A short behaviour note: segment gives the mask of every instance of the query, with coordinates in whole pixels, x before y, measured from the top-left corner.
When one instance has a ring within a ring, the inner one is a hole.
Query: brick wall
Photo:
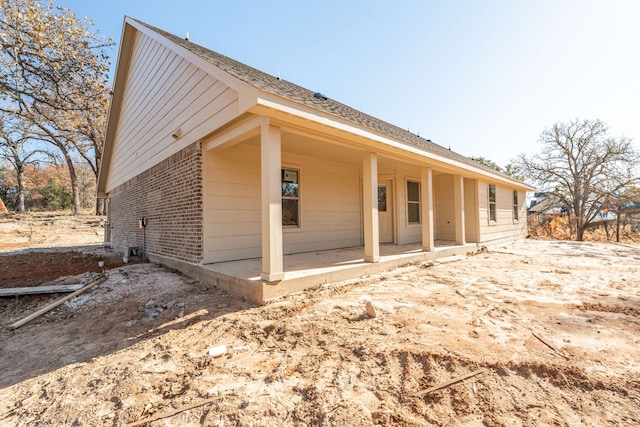
[[[111,243],[116,246],[143,246],[143,230],[139,228],[138,222],[143,216],[149,220],[145,231],[145,249],[147,253],[160,255],[195,264],[200,263],[203,256],[202,240],[203,220],[202,150],[199,143],[195,143],[135,177],[110,192],[109,218],[111,227]]]

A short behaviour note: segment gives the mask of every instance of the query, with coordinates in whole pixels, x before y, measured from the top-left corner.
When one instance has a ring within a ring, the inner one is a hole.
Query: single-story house
[[[206,279],[202,273],[241,259],[259,262],[259,274],[249,283],[233,276],[213,275],[216,285],[258,302],[288,292],[277,288],[287,281],[285,256],[356,247],[361,263],[373,265],[381,261],[381,248],[410,246],[421,253],[434,253],[440,244],[465,250],[490,243],[523,238],[527,229],[525,193],[534,190],[531,186],[485,167],[431,141],[342,104],[319,93],[278,78],[127,16],[124,22],[98,186],[98,197],[107,200],[108,218],[107,243],[122,249],[142,246],[149,259]]]

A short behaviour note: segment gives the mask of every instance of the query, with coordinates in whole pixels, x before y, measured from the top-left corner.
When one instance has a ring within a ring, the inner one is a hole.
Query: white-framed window
[[[513,194],[513,220],[514,222],[518,222],[519,218],[519,210],[518,195],[518,191],[514,189]]]
[[[283,168],[281,172],[282,204],[282,223],[283,227],[300,227],[300,171],[295,169]]]
[[[420,182],[407,180],[407,214],[408,224],[421,224],[420,199]]]
[[[496,188],[494,184],[489,184],[488,205],[489,203],[489,221],[493,223],[497,221],[496,195]]]

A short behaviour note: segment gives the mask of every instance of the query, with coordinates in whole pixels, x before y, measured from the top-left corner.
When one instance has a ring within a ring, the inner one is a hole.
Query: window
[[[408,222],[410,224],[419,224],[421,220],[420,217],[420,183],[412,181],[407,181],[407,200]]]
[[[282,175],[281,184],[282,190],[282,225],[288,227],[299,227],[299,171],[288,169],[282,169],[281,173]]]
[[[384,185],[380,186],[378,186],[378,211],[381,212],[386,212],[387,210],[387,187]]]
[[[494,184],[489,184],[489,218],[490,222],[496,222],[496,189]]]
[[[519,206],[518,199],[518,193],[515,189],[513,192],[513,222],[517,222],[519,218],[518,217]]]

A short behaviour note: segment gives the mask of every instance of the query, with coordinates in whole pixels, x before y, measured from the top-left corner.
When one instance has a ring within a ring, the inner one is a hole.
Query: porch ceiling
[[[363,151],[351,148],[337,143],[335,144],[309,136],[303,135],[288,131],[282,131],[282,151],[290,154],[304,156],[356,166],[362,166],[363,156]],[[418,172],[418,166],[390,158],[378,156],[378,170],[396,168],[400,163],[405,167],[415,167]],[[255,135],[243,142],[246,144],[259,146],[260,142],[260,135]]]

